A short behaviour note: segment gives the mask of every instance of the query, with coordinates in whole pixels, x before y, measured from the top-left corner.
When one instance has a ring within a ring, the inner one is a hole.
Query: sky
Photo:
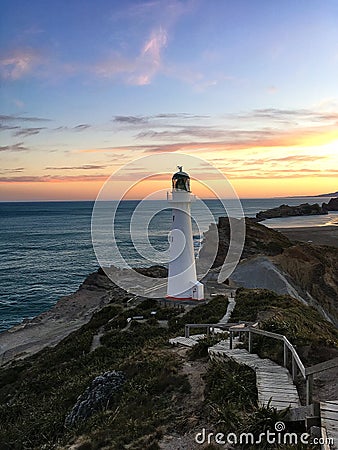
[[[124,166],[142,157],[170,153],[167,166],[158,165],[158,177],[151,177],[135,195],[141,197],[156,189],[170,187],[170,174],[180,162],[177,152],[196,156],[213,165],[225,175],[241,198],[252,198],[299,195],[314,195],[338,190],[338,4],[335,0],[183,0],[119,1],[115,0],[2,0],[0,23],[0,201],[59,200],[94,200],[107,179],[118,170],[123,170],[124,177],[115,181],[117,199],[145,174]],[[203,166],[183,168],[198,180],[205,175]]]

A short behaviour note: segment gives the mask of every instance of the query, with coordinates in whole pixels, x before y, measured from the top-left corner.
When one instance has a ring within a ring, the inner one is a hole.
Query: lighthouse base
[[[201,283],[197,281],[192,287],[185,291],[181,293],[173,295],[167,294],[166,298],[176,300],[204,300],[204,285]]]

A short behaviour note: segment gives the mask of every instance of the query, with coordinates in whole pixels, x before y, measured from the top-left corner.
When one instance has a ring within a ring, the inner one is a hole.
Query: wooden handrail
[[[332,368],[338,367],[338,357],[335,358],[321,363],[317,364],[307,368],[305,368],[306,375],[312,375],[316,373],[319,373],[323,371],[328,370]]]
[[[294,381],[296,377],[296,364],[306,383],[306,404],[308,405],[312,403],[312,397],[313,375],[320,372],[333,368],[338,367],[338,357],[328,361],[318,364],[306,368],[302,362],[296,350],[287,338],[286,336],[268,331],[258,329],[252,326],[254,322],[238,322],[240,323],[214,324],[185,324],[185,336],[189,337],[190,328],[207,328],[208,335],[211,328],[218,328],[228,330],[230,333],[230,349],[232,348],[233,334],[235,332],[242,333],[244,332],[249,334],[249,352],[252,352],[252,334],[260,335],[278,340],[283,341],[284,345],[284,366],[287,367],[288,357],[288,349],[292,355],[292,377]],[[242,328],[235,328],[237,325],[247,325]]]

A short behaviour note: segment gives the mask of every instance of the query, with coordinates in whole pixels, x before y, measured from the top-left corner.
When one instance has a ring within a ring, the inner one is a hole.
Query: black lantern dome
[[[190,178],[188,174],[182,170],[182,166],[178,166],[179,171],[174,174],[172,178],[172,186],[173,190],[177,191],[180,190],[188,192],[190,192]]]

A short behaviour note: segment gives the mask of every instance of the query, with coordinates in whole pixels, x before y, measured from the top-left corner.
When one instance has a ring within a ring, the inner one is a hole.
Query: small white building
[[[172,229],[170,237],[170,258],[168,275],[167,296],[169,298],[181,300],[200,300],[204,299],[204,285],[197,280],[196,267],[194,253],[192,227],[190,209],[191,202],[195,201],[195,197],[190,190],[190,178],[188,174],[182,171],[182,167],[178,165],[179,171],[174,174],[172,178],[172,191],[167,196],[168,201],[172,206]]]

